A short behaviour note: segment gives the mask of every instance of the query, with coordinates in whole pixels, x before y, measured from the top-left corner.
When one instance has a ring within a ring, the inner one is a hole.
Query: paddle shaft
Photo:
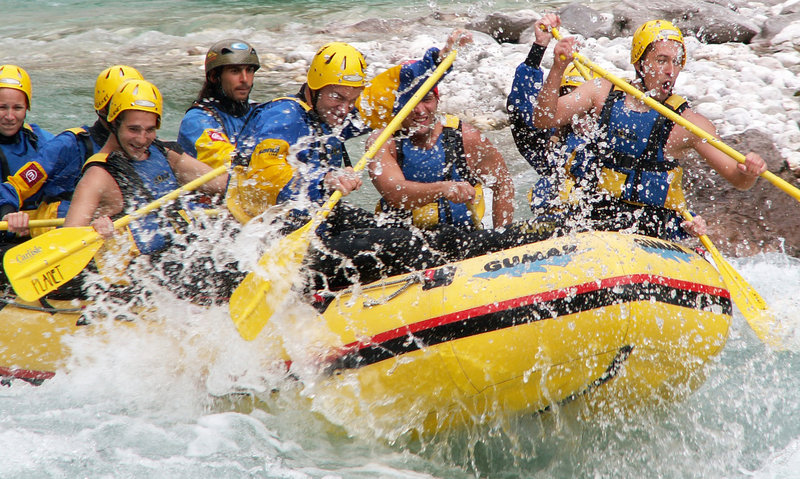
[[[352,169],[357,172],[365,168],[368,163],[377,153],[388,139],[401,127],[403,122],[408,115],[441,78],[447,70],[451,67],[456,55],[456,50],[452,50],[432,74],[421,86],[418,90],[398,112]],[[313,224],[311,231],[324,221],[341,198],[343,194],[337,189],[323,205],[312,220]]]
[[[612,74],[577,52],[573,52],[573,60],[587,67],[599,75],[608,80],[627,93],[642,101],[648,106],[707,142],[711,145],[740,163],[745,163],[745,156],[740,153],[703,129],[698,127],[683,117],[647,95],[627,82]],[[765,171],[760,175],[777,187],[800,202],[800,190],[769,171]]]
[[[63,225],[64,219],[62,218],[57,218],[53,219],[30,220],[28,224],[28,228],[58,227]],[[0,231],[8,230],[8,221],[0,221]]]
[[[233,292],[229,304],[231,319],[242,338],[248,341],[254,340],[264,328],[275,310],[275,305],[279,304],[290,291],[290,284],[286,281],[273,282],[252,271]],[[310,236],[320,223],[324,221],[343,194],[337,189],[316,213],[312,219],[299,229],[279,241],[277,245],[263,254],[258,263],[264,270],[273,273],[277,270],[283,273],[278,279],[289,277],[302,263],[310,242]],[[453,50],[439,65],[431,75],[393,118],[354,167],[354,171],[362,170],[400,126],[406,117],[452,65],[457,52]]]
[[[51,219],[29,220],[28,224],[28,228],[34,228],[57,227],[63,226],[64,218],[55,218]],[[199,211],[206,216],[215,216],[219,214],[219,209],[204,209]],[[8,221],[0,221],[0,231],[8,230]]]

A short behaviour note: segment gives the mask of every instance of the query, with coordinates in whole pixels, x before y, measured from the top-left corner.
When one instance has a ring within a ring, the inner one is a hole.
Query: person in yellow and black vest
[[[54,136],[37,125],[26,123],[27,112],[31,109],[32,85],[29,74],[23,69],[15,65],[0,65],[0,168],[4,185],[0,192],[0,218],[8,222],[12,233],[21,232],[27,234],[27,216],[24,220],[25,226],[17,230],[18,218],[8,216],[22,207],[34,210],[38,205],[39,198],[21,198],[16,192],[32,189],[37,189],[47,176],[43,168],[37,161],[39,152]],[[6,236],[5,241],[15,242],[15,238]]]
[[[766,169],[765,161],[756,153],[747,153],[745,163],[740,164],[684,128],[676,125],[640,100],[617,89],[607,79],[586,82],[567,95],[559,96],[559,84],[576,48],[576,38],[566,37],[555,45],[553,65],[538,96],[538,103],[533,114],[536,128],[558,127],[569,123],[573,117],[596,111],[601,132],[586,150],[593,154],[592,166],[583,170],[589,175],[585,193],[592,196],[591,217],[599,229],[625,230],[665,239],[683,239],[687,234],[704,235],[706,223],[698,215],[690,222],[683,220],[680,211],[686,207],[682,183],[682,169],[678,161],[693,149],[724,178],[739,189],[749,189]],[[672,23],[664,20],[653,20],[641,25],[632,36],[631,60],[637,76],[631,84],[714,136],[717,130],[709,120],[689,107],[685,100],[673,93],[673,87],[685,64],[686,52],[682,34]]]
[[[254,75],[261,65],[255,49],[247,42],[237,39],[227,39],[218,42],[210,47],[205,57],[205,81],[198,96],[186,113],[181,122],[178,135],[178,142],[186,153],[215,168],[230,161],[239,135],[251,110],[250,95],[254,82]]]
[[[513,220],[514,186],[502,155],[479,130],[455,116],[438,114],[439,92],[437,86],[423,98],[404,121],[400,130],[384,144],[369,167],[372,181],[381,196],[378,209],[421,233],[420,229],[434,233],[424,235],[452,261],[512,246],[503,242],[504,236],[493,229],[484,230],[482,224],[485,207],[482,188],[487,187],[492,191],[492,225],[495,229],[509,226]],[[374,89],[384,88],[383,94],[371,96],[379,100],[372,110],[386,109],[396,113],[418,89],[426,78],[414,76],[405,71],[415,63],[409,62],[378,75],[372,82]]]
[[[164,143],[156,138],[156,132],[161,123],[163,101],[159,90],[152,84],[144,80],[128,80],[121,85],[110,99],[107,119],[111,132],[106,143],[98,153],[89,158],[83,168],[83,174],[75,190],[64,227],[92,225],[106,240],[115,236],[112,219],[128,214],[211,170],[209,166],[184,153],[177,144]],[[182,234],[189,225],[188,210],[195,206],[191,201],[181,201],[173,207],[168,206],[134,221],[110,243],[119,247],[120,242],[128,240],[126,248],[118,248],[127,255],[135,255],[134,261],[146,261],[151,270],[159,273],[161,281],[180,296],[191,297],[206,295],[220,296],[219,290],[228,294],[242,276],[234,270],[217,271],[217,267],[210,265],[210,269],[193,270],[180,256],[170,261],[167,254],[171,249],[186,247],[186,235]],[[225,177],[217,177],[201,186],[200,191],[211,196],[225,191]],[[205,262],[200,262],[201,267],[206,268]]]
[[[311,212],[334,191],[340,191],[345,196],[361,187],[363,182],[354,172],[344,144],[346,140],[368,132],[359,118],[372,113],[360,111],[361,97],[371,94],[365,74],[366,61],[362,53],[350,44],[334,42],[322,46],[313,57],[304,84],[296,95],[279,98],[256,107],[239,136],[226,200],[229,210],[243,224],[268,211],[276,211],[283,232],[288,233],[309,221]],[[397,274],[435,265],[442,258],[403,228],[381,228],[371,213],[340,202],[323,225],[316,232],[324,246],[311,255],[310,270],[314,272],[314,287],[337,289],[356,281],[369,282],[386,275]],[[449,37],[444,49],[430,48],[414,67],[415,76],[431,72],[453,47],[472,40],[465,32],[458,30]]]
[[[94,109],[98,117],[93,125],[67,129],[41,147],[37,155],[0,186],[0,213],[9,226],[9,231],[22,235],[28,235],[28,219],[41,219],[64,218],[69,207],[69,201],[79,179],[84,162],[102,148],[108,138],[109,130],[106,119],[109,100],[121,83],[131,79],[143,79],[142,75],[133,67],[122,65],[115,65],[104,70],[98,75],[94,88]],[[44,228],[33,231],[34,235],[43,233],[50,228]]]

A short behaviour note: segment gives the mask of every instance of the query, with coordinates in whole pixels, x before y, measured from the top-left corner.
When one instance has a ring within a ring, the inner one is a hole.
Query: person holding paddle
[[[500,235],[493,230],[484,230],[482,223],[485,206],[483,195],[484,185],[492,190],[492,224],[494,228],[504,228],[513,222],[513,182],[501,154],[477,128],[451,115],[442,116],[438,111],[439,101],[439,87],[435,87],[420,100],[400,128],[380,149],[369,167],[370,176],[381,197],[378,207],[384,214],[406,227],[415,226],[415,231],[453,261],[503,248],[496,244]],[[376,76],[372,83],[374,88],[384,88],[383,94],[375,95],[374,109],[383,108],[396,114],[421,85],[424,79],[403,74],[403,69],[414,64],[408,62]],[[383,131],[374,131],[372,141]],[[399,84],[395,85],[394,78],[400,78]]]
[[[576,39],[564,37],[555,45],[553,66],[540,92],[534,114],[534,125],[538,128],[550,128],[565,125],[575,116],[595,112],[600,128],[598,138],[589,144],[586,152],[592,155],[582,181],[590,187],[585,192],[591,196],[591,218],[604,229],[625,230],[667,239],[681,239],[688,233],[697,236],[705,233],[705,222],[696,216],[693,221],[684,220],[681,213],[686,208],[682,184],[682,169],[677,160],[694,150],[725,179],[739,189],[749,189],[766,169],[765,161],[756,152],[747,154],[743,163],[738,162],[692,132],[666,118],[640,98],[618,89],[606,78],[586,82],[568,95],[558,96],[560,81],[576,50]],[[716,129],[709,120],[689,107],[685,100],[672,92],[676,81],[685,64],[686,54],[682,32],[667,20],[654,20],[645,23],[636,30],[632,40],[631,60],[637,76],[630,85],[716,138]]]
[[[536,128],[533,123],[533,115],[538,95],[544,80],[544,73],[540,65],[547,47],[552,39],[551,29],[560,26],[560,18],[553,13],[545,15],[534,23],[535,39],[527,57],[517,68],[507,102],[511,132],[518,150],[540,176],[529,192],[529,204],[536,223],[549,223],[558,228],[564,227],[567,222],[575,217],[570,210],[573,205],[569,197],[571,179],[566,171],[585,166],[574,161],[586,144],[596,126],[592,115],[584,115],[559,128]],[[559,95],[566,95],[586,81],[574,63],[566,67],[560,83]],[[597,78],[596,74],[590,72],[589,79]]]
[[[85,161],[101,149],[109,136],[109,126],[106,120],[109,101],[112,95],[123,82],[132,79],[143,79],[142,75],[134,68],[124,65],[115,65],[101,71],[96,80],[94,90],[94,107],[97,117],[93,125],[67,129],[45,144],[39,151],[33,163],[34,171],[30,166],[24,166],[0,186],[0,216],[8,222],[8,231],[27,237],[30,216],[40,219],[53,218],[64,218],[69,207],[69,201],[80,177],[81,170]],[[18,211],[22,206],[30,209],[26,211]],[[38,170],[37,176],[30,173]]]
[[[156,132],[161,123],[163,101],[160,91],[151,83],[144,80],[130,80],[123,83],[110,98],[107,118],[111,133],[102,149],[85,163],[82,176],[77,186],[64,223],[65,228],[91,225],[105,240],[114,237],[115,231],[111,218],[120,216],[144,205],[211,171],[211,167],[183,152],[177,144],[168,144],[156,139]],[[187,212],[174,204],[165,208],[167,213],[146,215],[131,223],[122,240],[129,237],[133,241],[126,246],[134,256],[141,254],[156,259],[174,246],[181,248],[186,245],[176,240],[188,225]],[[189,287],[189,293],[208,294],[207,288],[233,286],[234,281],[218,282],[212,272],[194,275],[195,281],[170,284],[177,292],[183,284]],[[225,192],[225,175],[219,175],[197,188],[203,193],[211,195]],[[163,264],[168,281],[174,280],[184,268],[180,259]],[[192,202],[187,202],[186,207],[193,207]]]
[[[0,66],[0,164],[4,184],[0,191],[0,217],[9,223],[9,230],[13,233],[27,234],[27,215],[13,214],[27,198],[20,199],[16,192],[41,183],[47,177],[42,167],[36,160],[40,149],[55,136],[35,124],[26,123],[27,112],[31,109],[32,85],[30,77],[24,69],[16,65],[6,64]],[[24,203],[26,208],[35,209],[38,203],[34,198]]]
[[[370,117],[387,112],[374,112],[358,99],[371,95],[365,73],[366,63],[363,55],[350,44],[333,42],[321,47],[312,59],[305,83],[296,96],[280,98],[256,107],[240,135],[227,195],[227,207],[240,222],[246,223],[276,205],[283,211],[278,220],[282,233],[290,233],[308,221],[310,208],[320,204],[334,191],[344,196],[362,187],[362,182],[351,166],[343,141],[370,131],[355,120],[357,116]],[[386,275],[392,275],[432,266],[442,260],[421,239],[413,237],[406,228],[382,228],[371,213],[340,202],[317,232],[324,245],[316,250],[309,263],[316,288],[338,289],[356,281],[369,282]],[[431,48],[410,70],[412,76],[419,77],[435,68],[454,47],[471,41],[471,37],[466,31],[456,30],[448,39],[444,49]]]

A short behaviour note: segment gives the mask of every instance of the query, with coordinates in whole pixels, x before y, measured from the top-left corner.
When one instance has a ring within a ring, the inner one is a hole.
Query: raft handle
[[[369,289],[388,286],[400,283],[404,284],[399,289],[388,295],[377,299],[366,299],[363,303],[363,307],[371,307],[381,305],[387,303],[401,294],[414,284],[418,284],[423,282],[424,278],[422,274],[413,274],[404,279],[381,283],[375,285]]]

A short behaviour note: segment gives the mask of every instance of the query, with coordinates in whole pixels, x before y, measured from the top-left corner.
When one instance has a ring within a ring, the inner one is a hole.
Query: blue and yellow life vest
[[[115,219],[133,211],[176,189],[180,186],[167,160],[167,151],[161,142],[157,140],[150,146],[148,158],[140,161],[132,161],[119,151],[110,154],[100,153],[92,156],[85,164],[84,171],[92,166],[100,166],[107,170],[119,186],[123,200],[123,211],[114,217]],[[171,235],[175,232],[181,232],[188,222],[186,213],[174,206],[163,208],[161,213],[146,215],[130,223],[128,228],[139,254],[152,254],[165,249],[171,244]]]
[[[343,141],[356,136],[357,130],[348,126],[335,135],[331,128],[298,96],[277,98],[254,108],[241,134],[227,190],[226,201],[229,210],[238,221],[245,223],[274,205],[304,197],[313,202],[321,203],[327,195],[323,182],[325,175],[334,168],[351,165]],[[296,166],[299,162],[307,166],[302,175],[297,175]]]
[[[230,160],[235,148],[239,134],[244,126],[250,110],[243,111],[238,116],[224,111],[219,101],[207,99],[202,99],[193,103],[186,113],[180,124],[177,140],[185,152],[214,168],[225,164]]]
[[[405,220],[410,220],[412,224],[420,228],[432,228],[439,224],[448,224],[470,230],[480,228],[485,206],[480,183],[468,167],[463,142],[462,128],[458,117],[447,115],[442,132],[433,148],[426,150],[415,148],[407,138],[395,137],[398,164],[407,180],[423,183],[431,183],[439,181],[467,181],[476,188],[476,199],[470,203],[455,203],[443,198],[423,206],[409,210],[390,207],[385,199],[381,199],[376,210],[386,212]]]
[[[605,141],[593,142],[589,148],[599,166],[597,187],[617,199],[636,205],[646,205],[678,211],[686,207],[682,183],[683,171],[677,161],[665,157],[663,149],[675,124],[653,109],[641,113],[624,108],[625,93],[615,88],[607,98],[599,118],[599,125],[605,130]],[[679,115],[689,106],[684,98],[672,94],[664,103]],[[578,178],[588,173],[589,165],[578,162],[571,162],[569,172],[573,177]]]

